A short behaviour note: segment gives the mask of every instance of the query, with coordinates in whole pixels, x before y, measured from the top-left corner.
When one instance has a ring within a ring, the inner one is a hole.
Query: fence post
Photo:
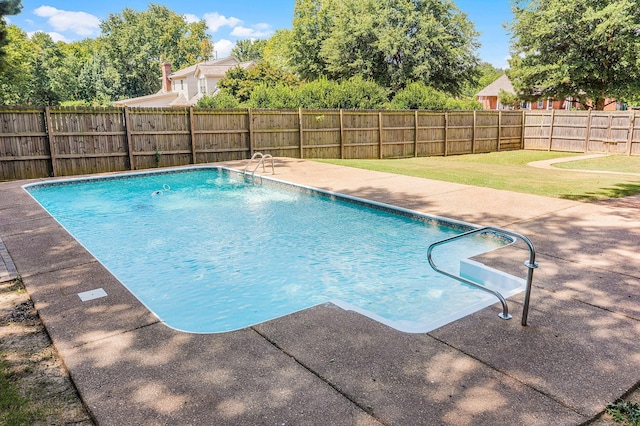
[[[192,164],[196,164],[197,162],[196,140],[195,127],[195,121],[193,111],[193,106],[189,106],[189,117],[190,135],[190,139],[192,155]]]
[[[550,125],[549,136],[548,151],[551,151],[552,145],[552,141],[554,124],[555,110],[552,110],[551,113],[551,120]]]
[[[301,106],[298,110],[299,120],[299,136],[300,142],[299,140],[300,146],[300,159],[304,159],[303,148],[303,132],[304,134],[303,127],[303,114]]]
[[[591,115],[592,111],[590,108],[588,111],[587,120],[587,124],[585,141],[584,154],[588,153],[589,144],[590,140],[591,124],[592,119]]]
[[[526,112],[523,108],[522,112],[521,123],[521,134],[520,149],[524,149],[525,143],[525,139],[526,119]]]
[[[444,115],[444,156],[446,157],[448,154],[448,114],[445,110]]]
[[[634,132],[635,128],[635,120],[636,116],[635,111],[632,111],[630,118],[630,122],[629,126],[627,142],[627,156],[631,156],[632,151],[633,137]]]
[[[343,109],[340,109],[340,158],[344,160],[344,124]]]
[[[471,145],[472,150],[472,154],[475,154],[476,148],[476,134],[477,128],[476,130],[477,124],[477,112],[475,109],[473,112],[473,117],[472,138]]]
[[[379,144],[379,156],[378,154],[379,159],[383,159],[383,131],[382,116],[382,112],[378,112],[378,119],[379,123],[378,124]]]
[[[124,112],[126,139],[128,154],[130,165],[130,170],[135,170],[135,163],[133,150],[132,137],[130,122],[129,107],[125,105]]]
[[[502,110],[498,110],[498,126],[497,145],[497,152],[500,152],[501,145],[502,131]]]
[[[45,117],[47,125],[47,136],[50,150],[50,154],[52,169],[52,174],[54,177],[58,175],[56,154],[55,149],[53,130],[53,127],[51,118],[50,107],[46,105],[45,110]]]
[[[414,157],[418,157],[418,140],[419,124],[418,126],[419,121],[419,117],[418,110],[414,110],[414,127],[415,131],[414,138]]]
[[[253,157],[254,151],[254,147],[253,126],[253,117],[251,108],[248,108],[248,120],[249,142],[249,158]]]

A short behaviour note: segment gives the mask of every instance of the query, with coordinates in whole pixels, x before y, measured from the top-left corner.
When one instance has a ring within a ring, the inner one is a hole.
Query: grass
[[[566,163],[562,163],[554,164],[554,167],[566,169],[591,170],[632,173],[640,173],[640,156],[607,156],[584,160],[579,160]]]
[[[616,422],[631,426],[640,426],[640,406],[639,404],[626,401],[618,400],[607,405],[606,412],[612,416]]]
[[[428,157],[380,160],[316,160],[340,165],[431,179],[531,194],[581,201],[594,201],[640,194],[640,177],[607,174],[575,172],[564,170],[540,169],[527,166],[528,162],[581,155],[555,152],[521,150],[443,157]],[[611,157],[609,168],[618,167],[618,162],[627,162],[626,157]]]

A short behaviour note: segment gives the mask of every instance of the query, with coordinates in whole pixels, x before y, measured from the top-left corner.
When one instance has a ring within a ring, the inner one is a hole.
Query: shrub
[[[288,86],[280,84],[273,86],[268,86],[263,83],[254,88],[247,105],[252,108],[298,108],[299,104],[296,93],[296,90]]]
[[[328,80],[325,77],[324,78],[307,83],[306,83],[299,87],[297,94],[299,103],[299,107],[311,109],[328,109],[337,108],[337,93],[339,90],[339,85],[337,82]]]
[[[220,90],[215,94],[205,96],[198,101],[197,106],[204,108],[238,108],[240,105],[238,100],[230,93],[226,90]]]
[[[387,105],[389,109],[409,109],[413,110],[417,109],[430,110],[445,110],[447,107],[447,102],[448,98],[446,94],[428,86],[421,82],[414,82],[397,92],[391,102]]]
[[[358,75],[347,80],[342,81],[339,85],[336,96],[335,108],[350,109],[381,109],[387,100],[388,91],[373,81],[364,79]]]

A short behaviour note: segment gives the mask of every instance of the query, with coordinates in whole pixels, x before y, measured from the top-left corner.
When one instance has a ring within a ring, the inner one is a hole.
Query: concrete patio
[[[508,300],[514,318],[508,322],[498,319],[499,303],[426,334],[404,334],[360,315],[326,304],[239,331],[220,334],[186,334],[168,328],[153,315],[21,188],[27,181],[0,183],[0,241],[0,254],[10,255],[55,345],[92,416],[99,425],[143,424],[290,425],[507,425],[578,425],[596,417],[609,403],[640,384],[640,196],[590,204],[341,167],[317,162],[278,158],[275,178],[478,224],[504,227],[528,236],[536,246],[540,268],[535,271],[528,327],[521,326],[522,294]],[[509,256],[486,255],[485,263],[524,275],[527,252],[512,246]],[[77,293],[103,288],[109,296],[82,303]],[[232,162],[223,165],[242,168],[245,162]]]

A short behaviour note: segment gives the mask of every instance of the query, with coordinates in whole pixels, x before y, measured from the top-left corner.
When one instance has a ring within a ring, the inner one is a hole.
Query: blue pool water
[[[496,302],[496,298],[438,274],[431,269],[426,259],[427,247],[433,242],[467,230],[461,223],[446,227],[441,221],[425,216],[395,213],[386,208],[372,208],[361,202],[303,188],[297,189],[282,183],[249,184],[235,172],[219,168],[196,168],[177,171],[31,185],[24,188],[134,294],[168,326],[184,331],[208,333],[235,330],[330,301],[344,308],[356,310],[401,330],[423,332]],[[448,270],[458,272],[460,260],[505,245],[503,240],[476,236],[434,252],[434,260]]]

